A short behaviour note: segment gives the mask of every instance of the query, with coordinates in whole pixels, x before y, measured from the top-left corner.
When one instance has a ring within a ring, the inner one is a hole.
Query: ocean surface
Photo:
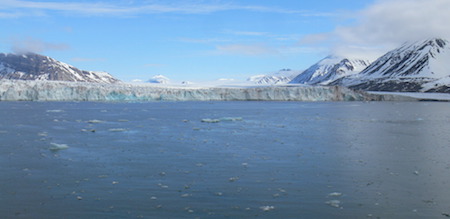
[[[450,218],[450,104],[436,102],[173,102],[127,103],[62,102],[0,102],[0,218],[249,218]]]

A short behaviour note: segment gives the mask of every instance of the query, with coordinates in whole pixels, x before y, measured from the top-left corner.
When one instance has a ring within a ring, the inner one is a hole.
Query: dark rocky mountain
[[[115,83],[120,81],[109,74],[105,72],[84,71],[62,62],[61,62],[49,57],[33,53],[21,54],[22,55],[0,53],[0,79],[25,80],[56,81],[88,82],[99,83]]]

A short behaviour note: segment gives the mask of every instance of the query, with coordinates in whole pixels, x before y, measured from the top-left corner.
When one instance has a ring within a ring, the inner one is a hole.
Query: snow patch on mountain
[[[247,79],[248,82],[260,85],[267,85],[282,84],[286,84],[291,81],[294,77],[300,73],[300,71],[294,71],[290,69],[283,69],[273,74],[266,75],[260,74],[262,75],[256,75],[252,76]]]
[[[382,91],[424,92],[440,92],[447,89],[450,85],[448,77],[450,76],[450,44],[447,40],[436,38],[411,43],[407,43],[398,48],[387,53],[378,59],[363,71],[358,74],[349,76],[333,83],[333,85],[341,85],[363,90]]]
[[[67,81],[82,82],[105,83],[115,83],[119,81],[106,72],[86,71],[78,69],[68,64],[61,62],[49,57],[33,53],[29,53],[20,55],[14,54],[8,54],[0,53],[0,79],[28,80],[51,81]]]
[[[367,60],[354,59],[350,59],[342,57],[330,55],[323,59],[306,70],[297,76],[291,81],[289,83],[307,84],[312,85],[327,85],[332,82],[341,78],[359,73],[361,71],[367,67],[371,62]]]
[[[152,77],[152,78],[147,81],[148,83],[159,84],[168,84],[170,83],[170,79],[164,76],[159,74],[160,75],[156,75]]]

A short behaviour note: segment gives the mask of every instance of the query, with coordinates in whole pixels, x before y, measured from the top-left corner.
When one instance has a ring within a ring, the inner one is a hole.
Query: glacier
[[[273,86],[235,87],[202,87],[155,85],[151,84],[130,84],[126,83],[108,84],[81,82],[43,81],[8,80],[4,79],[0,81],[0,101],[370,101],[393,100],[415,100],[412,98],[402,96],[383,94],[384,95],[366,93],[361,91],[355,91],[348,88],[337,86],[305,86],[295,85]]]

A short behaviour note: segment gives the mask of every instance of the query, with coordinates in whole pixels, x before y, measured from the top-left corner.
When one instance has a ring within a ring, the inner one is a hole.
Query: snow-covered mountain
[[[252,76],[247,79],[248,82],[251,82],[257,84],[264,85],[285,84],[286,84],[291,81],[294,77],[300,73],[299,71],[294,71],[290,69],[283,69],[273,74],[267,75],[258,75]]]
[[[314,85],[327,85],[331,82],[350,75],[356,74],[365,69],[371,62],[367,60],[355,59],[351,59],[342,57],[334,56],[328,56],[321,60],[297,76],[291,81],[289,83],[305,84]]]
[[[23,55],[0,53],[0,79],[29,80],[52,81],[65,81],[82,82],[105,83],[115,83],[120,81],[105,72],[98,72],[81,70],[72,66],[49,57],[33,53],[21,54]]]
[[[149,82],[147,83],[160,84],[168,84],[170,81],[170,79],[162,75],[156,75],[154,76],[146,82]]]
[[[377,91],[430,92],[450,92],[450,44],[447,40],[436,38],[411,43],[407,43],[398,48],[391,51],[378,59],[364,70],[358,74],[349,76],[332,83],[334,85],[342,85],[357,89]]]

